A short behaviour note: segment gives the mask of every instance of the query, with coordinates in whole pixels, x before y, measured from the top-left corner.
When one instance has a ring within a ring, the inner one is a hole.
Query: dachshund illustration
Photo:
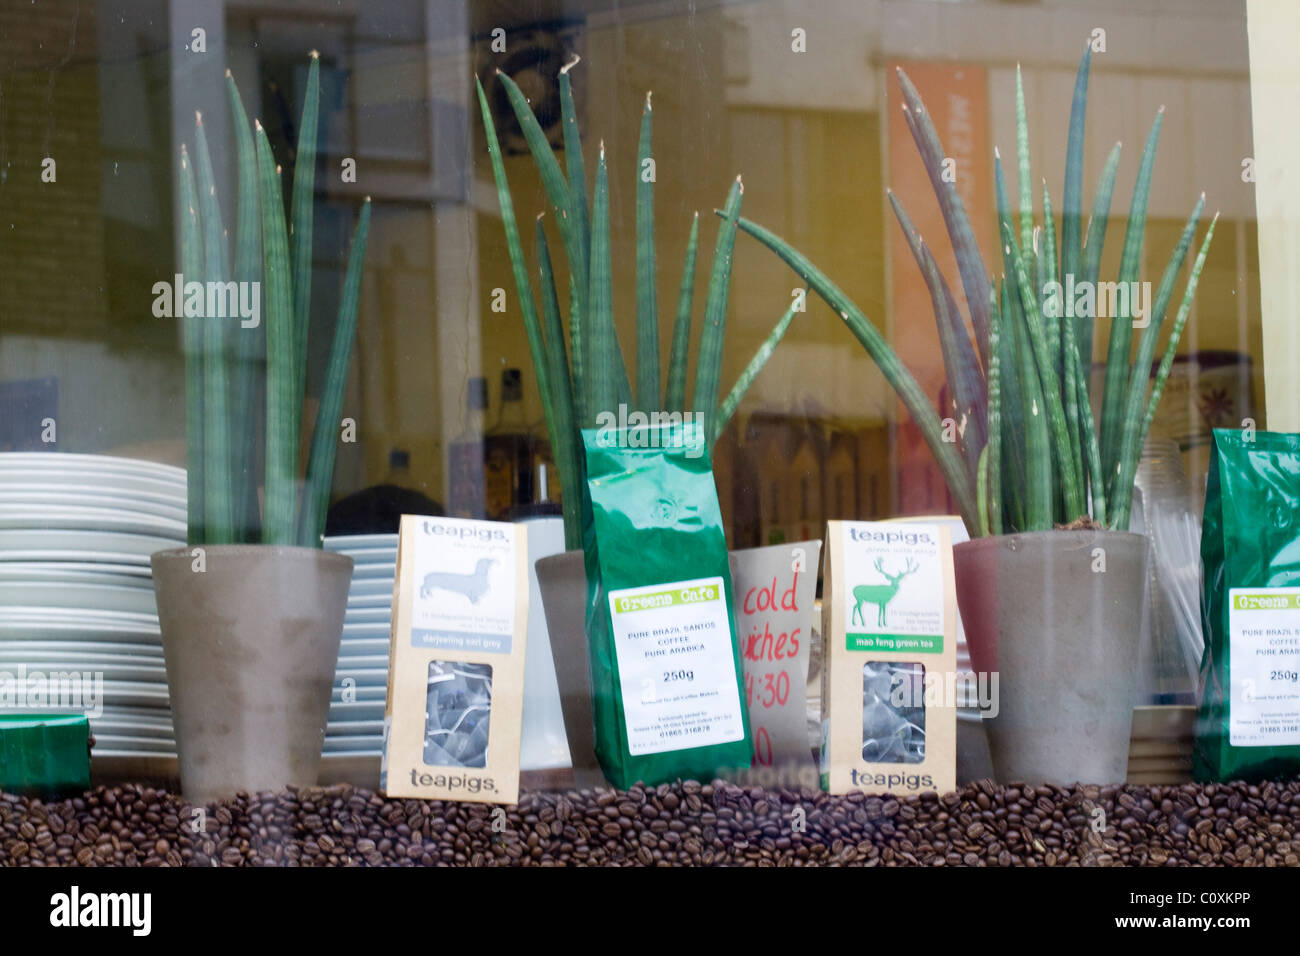
[[[477,604],[488,589],[487,577],[489,569],[498,563],[494,558],[482,558],[478,560],[474,573],[468,574],[445,572],[434,572],[426,575],[420,588],[420,598],[428,598],[434,589],[440,589],[465,596],[472,604]]]

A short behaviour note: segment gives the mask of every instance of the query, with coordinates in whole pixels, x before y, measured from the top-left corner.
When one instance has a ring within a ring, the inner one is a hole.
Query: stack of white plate
[[[96,740],[94,760],[164,756],[175,754],[167,681],[151,577],[150,555],[157,550],[184,546],[186,535],[186,483],[183,469],[139,460],[64,453],[4,453],[0,455],[0,670],[15,680],[24,668],[30,685],[36,675],[89,673],[92,689],[102,679],[102,698],[96,708],[93,694],[81,699],[90,706],[91,728]]]
[[[324,756],[378,756],[382,750],[384,717],[388,672],[391,609],[397,560],[398,535],[392,534],[326,537],[324,549],[352,557],[355,561],[323,751]]]

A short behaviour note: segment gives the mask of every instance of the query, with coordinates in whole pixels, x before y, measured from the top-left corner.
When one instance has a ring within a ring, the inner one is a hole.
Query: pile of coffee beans
[[[834,796],[811,790],[770,790],[688,781],[651,788],[525,793],[516,806],[392,799],[351,787],[311,788],[247,795],[210,807],[193,807],[171,792],[134,786],[100,788],[54,803],[0,793],[0,864],[157,866],[270,865],[639,865],[1091,866],[1158,865],[1299,866],[1300,862],[1300,783],[1299,779],[1283,783],[1125,787],[996,785],[986,780],[949,794],[924,793],[914,797]]]

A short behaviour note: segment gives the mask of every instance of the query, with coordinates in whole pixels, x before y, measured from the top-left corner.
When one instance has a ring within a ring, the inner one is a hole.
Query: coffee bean
[[[296,789],[237,797],[210,807],[207,833],[189,830],[190,806],[166,791],[128,786],[102,788],[52,804],[0,793],[0,862],[32,864],[187,866],[294,865],[728,865],[732,866],[847,865],[1003,866],[1220,865],[1300,866],[1300,782],[1167,787],[1053,787],[1017,783],[1003,788],[986,780],[951,793],[902,797],[743,788],[719,781],[636,786],[622,793],[606,789],[522,794],[518,805],[500,808],[447,801],[394,800],[348,787]],[[1103,808],[1109,821],[1102,833],[1092,832],[1093,810]],[[803,809],[805,828],[793,829],[794,808]]]

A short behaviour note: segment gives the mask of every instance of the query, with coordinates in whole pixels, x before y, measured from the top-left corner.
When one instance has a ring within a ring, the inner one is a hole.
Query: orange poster
[[[894,61],[887,68],[887,182],[931,250],[969,325],[964,292],[937,198],[902,111],[903,101],[895,68],[901,66],[920,93],[943,146],[950,170],[987,264],[993,247],[996,222],[993,193],[993,170],[986,69],[968,64]],[[910,369],[937,408],[946,379],[930,295],[924,280],[892,211],[887,208],[887,248],[890,261],[890,340],[905,366]],[[892,449],[898,499],[894,508],[899,515],[952,513],[955,508],[931,453],[900,402]]]

